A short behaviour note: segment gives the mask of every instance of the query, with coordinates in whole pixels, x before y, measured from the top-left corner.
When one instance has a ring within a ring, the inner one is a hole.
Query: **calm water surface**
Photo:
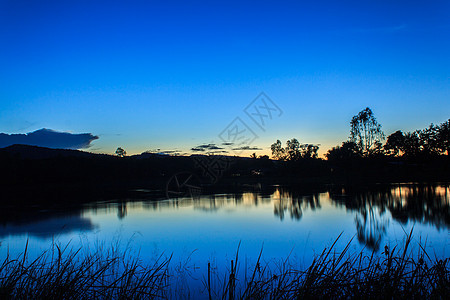
[[[93,248],[116,243],[140,253],[144,260],[162,254],[167,256],[173,253],[175,261],[182,261],[190,257],[190,263],[203,267],[209,261],[218,266],[234,258],[240,242],[239,254],[243,261],[254,262],[262,248],[264,260],[287,258],[288,255],[299,264],[309,264],[313,254],[321,251],[328,246],[342,233],[337,247],[341,249],[353,238],[351,249],[358,251],[364,249],[380,251],[386,245],[394,245],[405,240],[405,233],[414,228],[414,248],[420,240],[426,246],[429,253],[441,257],[450,257],[450,191],[448,185],[427,185],[403,184],[401,185],[379,186],[364,190],[352,191],[339,188],[325,188],[319,192],[302,192],[292,188],[273,186],[262,188],[256,184],[251,191],[241,193],[205,195],[194,198],[173,199],[158,201],[146,199],[146,190],[140,191],[143,196],[132,201],[114,200],[86,205],[81,209],[59,213],[41,212],[27,219],[0,223],[1,257],[5,257],[7,252],[14,255],[23,252],[27,239],[31,257],[49,248],[53,242]]]

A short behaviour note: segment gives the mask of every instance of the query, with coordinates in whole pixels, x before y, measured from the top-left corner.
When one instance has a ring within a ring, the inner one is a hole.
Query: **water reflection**
[[[230,193],[219,193],[191,198],[173,199],[164,201],[147,199],[124,199],[93,203],[87,205],[83,208],[64,213],[38,212],[19,219],[3,218],[0,228],[0,238],[27,234],[40,237],[48,237],[58,234],[74,232],[91,231],[96,228],[89,216],[102,215],[117,215],[117,221],[122,222],[132,217],[134,211],[155,213],[179,210],[188,208],[201,213],[210,214],[223,211],[228,212],[240,212],[250,209],[261,211],[260,216],[271,212],[267,208],[271,209],[275,217],[284,223],[288,219],[301,222],[306,213],[313,214],[320,211],[325,207],[334,215],[339,211],[347,211],[353,220],[353,225],[360,243],[374,249],[378,249],[383,238],[387,234],[390,222],[394,221],[403,224],[412,222],[431,225],[438,230],[450,228],[450,193],[448,185],[399,184],[400,185],[379,185],[368,188],[351,189],[333,186],[325,186],[309,191],[304,188],[300,188],[276,186],[259,186],[257,191],[253,190]],[[313,221],[320,227],[322,221],[319,217]]]
[[[127,214],[127,204],[126,202],[123,202],[119,203],[117,207],[118,207],[117,215],[119,219],[124,219]]]
[[[49,238],[57,235],[68,234],[74,232],[86,232],[94,230],[97,226],[92,223],[91,219],[84,217],[81,211],[76,210],[69,212],[41,211],[30,213],[9,221],[3,220],[0,226],[0,238],[4,238],[10,236],[18,236],[23,235],[32,236],[40,238]]]
[[[329,192],[330,199],[338,205],[345,206],[346,209],[356,212],[355,223],[359,240],[374,249],[378,249],[382,237],[385,233],[389,221],[388,212],[393,220],[405,224],[409,221],[414,222],[433,225],[436,229],[449,228],[450,226],[449,185],[442,185],[403,184],[401,185],[384,185],[378,186],[370,191],[356,190],[334,189]]]
[[[274,215],[280,218],[280,220],[283,220],[286,212],[290,212],[289,213],[291,219],[300,220],[303,215],[303,210],[309,209],[313,211],[321,208],[320,197],[319,193],[307,194],[306,195],[300,191],[283,187],[276,187],[275,191],[273,192],[272,196],[274,207]]]

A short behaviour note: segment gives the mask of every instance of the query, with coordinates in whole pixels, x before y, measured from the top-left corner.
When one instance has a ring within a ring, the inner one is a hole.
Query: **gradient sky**
[[[285,140],[296,136],[302,143],[321,143],[321,153],[348,139],[350,118],[367,106],[371,107],[386,134],[399,130],[410,131],[446,121],[450,116],[450,1],[256,1],[252,2],[215,1],[213,5],[200,1],[0,1],[0,133],[26,133],[42,128],[75,133],[90,133],[100,137],[93,142],[90,151],[112,154],[119,145],[131,153],[139,153],[149,149],[186,150],[199,144],[220,142],[218,135],[234,118],[241,117],[259,136],[251,146],[261,146],[263,154],[276,139]],[[264,132],[245,116],[243,110],[262,90],[284,111],[281,116],[272,120]]]

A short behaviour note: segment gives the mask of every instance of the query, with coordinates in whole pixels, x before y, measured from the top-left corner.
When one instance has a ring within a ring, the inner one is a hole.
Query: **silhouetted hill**
[[[269,160],[198,155],[192,156],[175,156],[147,153],[125,157],[120,157],[112,155],[96,154],[75,150],[53,149],[23,145],[13,145],[0,150],[0,205],[9,205],[13,203],[59,203],[82,202],[120,197],[135,189],[158,190],[161,195],[165,194],[166,184],[175,173],[182,172],[193,172],[205,185],[220,184],[220,180],[228,180],[227,184],[250,179],[259,179],[264,175],[273,173],[275,161]]]
[[[328,161],[320,159],[302,159],[295,161],[278,161],[265,158],[247,158],[241,157],[197,155],[187,156],[175,156],[147,153],[125,157],[102,154],[97,154],[75,150],[54,149],[23,145],[13,145],[0,150],[0,206],[43,203],[49,204],[77,203],[122,197],[126,198],[131,190],[148,190],[157,191],[163,197],[168,183],[178,172],[193,173],[204,186],[214,188],[232,188],[254,183],[279,184],[294,184],[298,186],[309,186],[317,184],[335,184],[358,185],[369,183],[450,181],[450,162],[448,157],[438,157],[419,162],[396,158],[386,157],[341,159],[336,161]]]
[[[103,154],[96,154],[78,150],[60,149],[55,149],[28,145],[16,144],[4,148],[0,148],[0,152],[7,153],[11,155],[18,156],[23,159],[46,159],[56,157],[90,157],[97,156]]]

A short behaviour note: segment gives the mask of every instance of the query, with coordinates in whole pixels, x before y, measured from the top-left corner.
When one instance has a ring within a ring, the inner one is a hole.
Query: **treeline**
[[[314,178],[323,182],[351,184],[358,184],[370,182],[397,182],[420,181],[450,181],[450,120],[438,125],[432,124],[425,129],[408,132],[397,131],[386,137],[370,108],[366,108],[353,117],[350,123],[350,132],[349,139],[338,146],[332,148],[325,155],[326,160],[319,158],[317,153],[320,146],[312,144],[303,144],[294,138],[286,142],[284,147],[279,139],[271,145],[272,158],[280,163],[279,174],[283,177],[294,177],[302,180]]]
[[[436,125],[432,124],[427,128],[404,133],[400,130],[393,133],[386,138],[371,109],[367,107],[352,118],[350,125],[350,135],[349,140],[343,142],[341,146],[332,147],[325,155],[327,160],[333,162],[341,160],[346,160],[360,158],[401,157],[407,158],[410,160],[420,160],[442,156],[449,156],[450,152],[450,119],[442,124]],[[284,161],[297,161],[307,159],[318,159],[318,153],[319,145],[309,144],[302,144],[295,138],[287,141],[284,147],[279,139],[271,145],[272,157],[274,159]]]
[[[404,133],[400,130],[388,136],[386,144],[384,146],[384,154],[395,156],[418,157],[423,156],[450,155],[450,118],[449,120],[437,126],[432,124],[428,128],[411,132]]]
[[[357,118],[359,121],[352,120],[351,125],[352,129],[349,141],[343,142],[341,146],[334,147],[326,153],[327,160],[334,161],[341,159],[364,157],[400,157],[407,158],[411,161],[415,160],[420,161],[441,156],[448,156],[450,152],[450,119],[447,121],[438,125],[432,124],[427,128],[404,133],[400,130],[397,131],[388,136],[384,145],[381,143],[384,139],[384,135],[379,125],[376,121],[371,110],[366,107],[367,116],[362,118]]]

